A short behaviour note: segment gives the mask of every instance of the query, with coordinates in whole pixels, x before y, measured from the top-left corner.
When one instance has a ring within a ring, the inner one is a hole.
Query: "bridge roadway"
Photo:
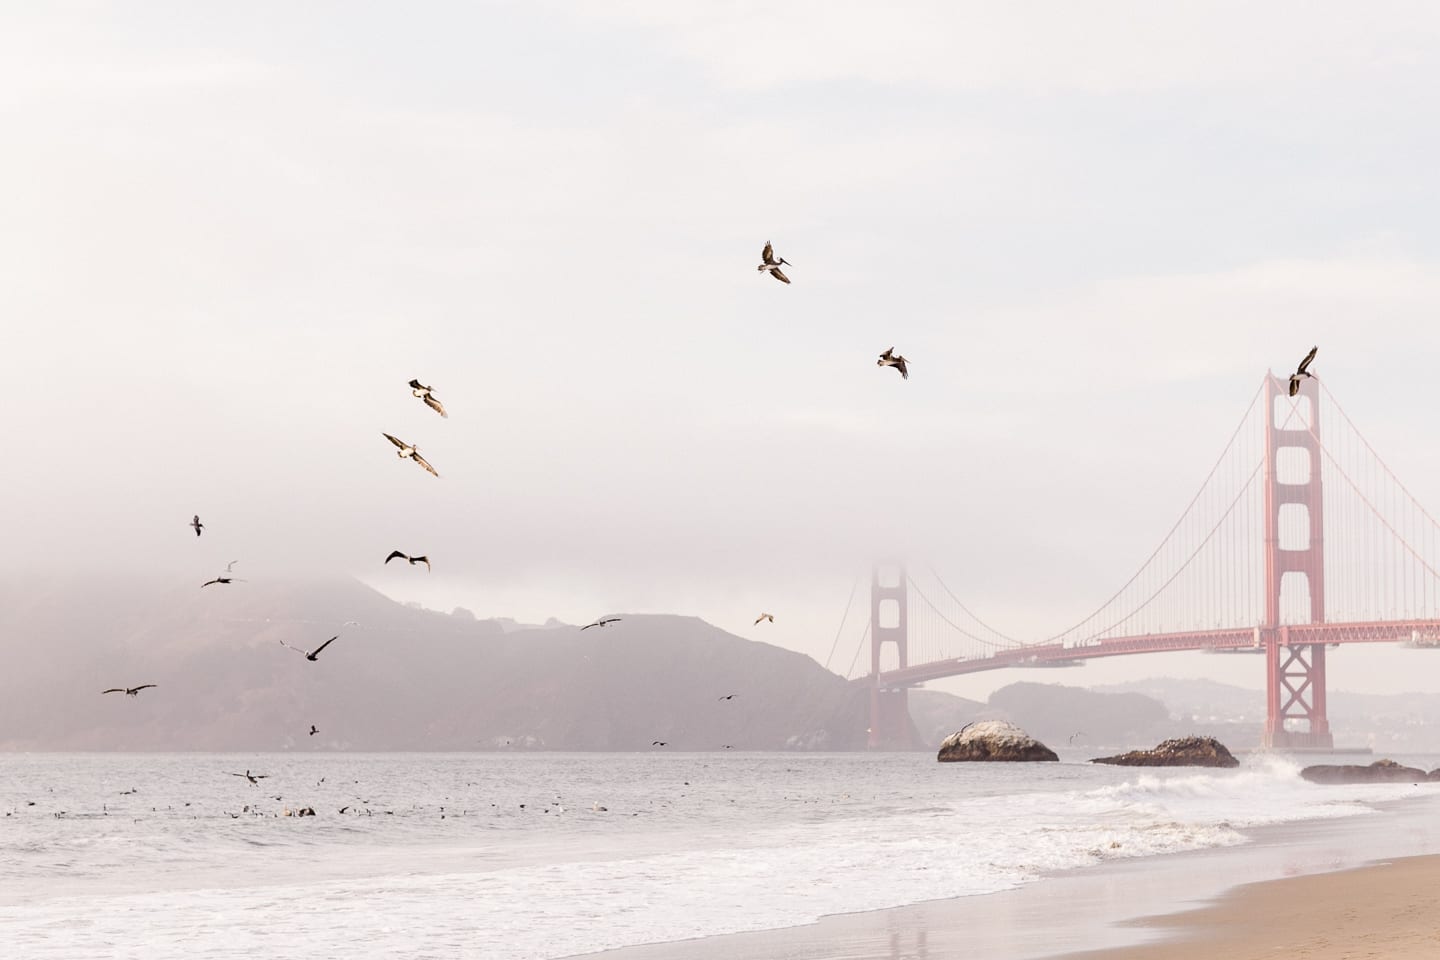
[[[989,656],[940,660],[879,673],[879,686],[884,689],[906,687],[947,677],[1015,667],[1056,666],[1096,658],[1151,653],[1193,651],[1264,651],[1267,630],[1256,627],[1145,635],[1091,641],[1083,645],[1038,644],[997,651]],[[1332,645],[1347,643],[1388,643],[1422,640],[1428,644],[1440,644],[1440,619],[1375,622],[1330,623],[1287,625],[1273,628],[1279,646]],[[876,680],[868,674],[853,682],[870,685]]]

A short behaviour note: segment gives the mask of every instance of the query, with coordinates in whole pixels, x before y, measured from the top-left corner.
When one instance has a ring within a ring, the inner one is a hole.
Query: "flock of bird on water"
[[[771,242],[767,241],[762,252],[762,262],[756,269],[788,285],[792,282],[780,268],[793,265],[783,258],[776,258]],[[412,460],[433,476],[439,477],[438,471],[419,453],[418,448],[388,433],[381,434],[397,448],[397,457]],[[418,379],[411,379],[408,384],[413,395],[444,418],[449,417],[442,403],[433,393],[433,387],[421,384]],[[1315,345],[1289,377],[1289,396],[1296,397],[1302,379],[1314,377],[1308,369],[1319,349]],[[908,379],[907,360],[891,347],[880,353],[876,364],[881,367],[895,367],[904,379]],[[340,637],[336,634],[310,652],[281,641],[281,645],[303,655],[307,661],[316,662],[319,654]],[[233,568],[238,561],[232,561],[227,565],[225,573],[203,583],[202,589],[211,585],[225,585],[244,581],[232,576]],[[411,565],[422,563],[430,570],[430,560],[424,555],[411,556],[399,550],[393,550],[383,563],[401,558]],[[107,688],[102,694],[121,693],[135,698],[141,690],[155,688],[157,684],[145,684],[134,687]],[[605,627],[622,619],[618,617],[603,617],[580,628]],[[206,526],[197,513],[189,524],[198,538]],[[247,772],[230,775],[246,778],[252,786],[267,775]],[[774,617],[768,613],[761,613],[753,623],[774,622]],[[662,747],[668,745],[667,741],[654,740],[651,746]],[[735,693],[720,697],[720,702],[733,700]],[[312,723],[308,735],[313,736],[320,732]]]

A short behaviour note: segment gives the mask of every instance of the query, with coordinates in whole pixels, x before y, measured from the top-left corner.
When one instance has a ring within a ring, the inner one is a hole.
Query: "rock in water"
[[[1367,766],[1355,765],[1311,765],[1301,771],[1302,778],[1312,782],[1324,784],[1339,784],[1385,782],[1402,782],[1413,783],[1426,781],[1429,777],[1425,771],[1401,765],[1392,760],[1382,759]]]
[[[1134,766],[1195,766],[1231,768],[1239,766],[1239,761],[1215,738],[1194,736],[1166,740],[1150,751],[1133,751],[1117,756],[1091,759],[1092,763]]]
[[[1011,723],[997,720],[987,720],[972,723],[946,738],[940,746],[937,760],[941,762],[964,761],[1059,761],[1055,752]]]

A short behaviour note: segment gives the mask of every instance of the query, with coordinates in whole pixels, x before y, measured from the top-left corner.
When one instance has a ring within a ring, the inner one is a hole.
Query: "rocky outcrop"
[[[1420,769],[1402,765],[1388,759],[1383,759],[1368,765],[1314,765],[1304,768],[1300,775],[1308,781],[1323,784],[1341,784],[1399,782],[1415,783],[1435,778]]]
[[[940,746],[937,760],[941,762],[976,761],[1006,762],[1059,761],[1056,753],[1015,725],[1005,721],[987,720],[972,723],[946,738]]]
[[[1231,768],[1239,766],[1239,761],[1215,738],[1190,736],[1163,741],[1153,750],[1133,751],[1117,756],[1091,759],[1092,763],[1134,766],[1197,766]]]

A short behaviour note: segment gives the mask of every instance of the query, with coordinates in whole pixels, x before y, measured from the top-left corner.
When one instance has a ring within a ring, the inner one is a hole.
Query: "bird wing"
[[[206,582],[202,584],[202,589],[210,585],[221,582],[218,578]]]
[[[239,560],[233,560],[227,564],[226,573],[230,573],[233,571],[233,567]]]
[[[1292,397],[1296,396],[1300,387],[1300,379],[1296,376],[1292,376],[1289,381],[1289,396]]]
[[[614,622],[618,622],[623,618],[615,617],[613,618],[603,618],[600,622],[602,625]]]
[[[426,461],[417,451],[411,454],[411,458],[432,475],[438,477],[438,473],[428,461]]]
[[[762,262],[766,264],[773,264],[774,262],[773,251],[771,242],[767,241],[762,252]]]
[[[279,642],[282,646],[304,655],[305,651],[288,643],[282,639]]]
[[[436,411],[443,417],[449,418],[442,404],[435,398],[431,395],[427,394],[423,399],[425,404]]]
[[[402,449],[406,448],[406,444],[394,436],[387,433],[382,433],[382,435],[398,448]]]
[[[409,386],[413,389],[429,389],[423,387],[417,379],[413,379],[409,381]]]
[[[338,634],[326,641],[309,655],[316,656],[337,639],[338,639]]]
[[[409,559],[411,564],[419,563],[423,562],[426,566],[428,572],[431,568],[430,562],[426,556],[418,556]]]
[[[1318,345],[1313,347],[1311,351],[1306,356],[1297,369],[1297,373],[1302,373],[1306,372],[1308,366],[1314,359],[1318,351]]]
[[[392,559],[399,558],[409,560],[408,556],[398,550],[394,550],[386,559],[384,563],[388,564]]]
[[[892,346],[878,356],[882,360],[888,360],[892,358],[894,349]]]
[[[771,270],[770,273],[777,279],[787,284],[791,282],[787,276],[777,267]]]
[[[107,694],[113,692],[125,692],[124,688],[111,688],[106,690],[102,691],[102,695]]]
[[[908,379],[908,375],[907,362],[902,358],[897,358],[895,365],[897,369],[901,372],[903,379]]]
[[[137,692],[144,689],[156,687],[158,685],[152,684],[144,684],[131,689]]]
[[[597,621],[594,623],[588,624],[580,628],[582,631],[600,625]]]

